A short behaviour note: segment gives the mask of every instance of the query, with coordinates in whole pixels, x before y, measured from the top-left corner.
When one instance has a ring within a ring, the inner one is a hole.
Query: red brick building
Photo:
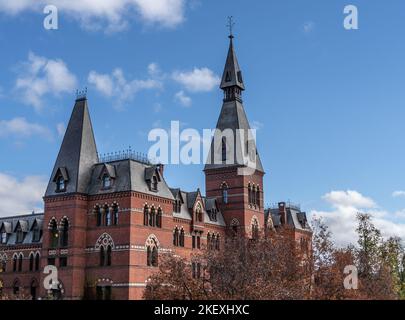
[[[250,166],[236,161],[243,153],[249,153],[255,143],[247,134],[250,128],[242,102],[242,93],[245,89],[241,71],[235,54],[232,35],[221,84],[224,95],[223,105],[217,125],[218,130],[229,129],[235,135],[221,136],[217,145],[214,137],[209,159],[204,169],[206,180],[206,196],[202,195],[200,191],[186,192],[178,188],[170,188],[164,177],[164,166],[153,164],[130,151],[103,159],[99,159],[89,113],[88,101],[85,96],[77,98],[44,198],[44,213],[0,218],[0,293],[9,295],[25,293],[36,299],[45,297],[50,294],[66,299],[81,299],[89,295],[93,298],[104,299],[141,299],[148,278],[157,268],[159,256],[171,251],[186,257],[206,246],[220,250],[225,234],[229,231],[242,233],[252,237],[272,219],[273,215],[267,213],[265,225],[263,177],[264,171],[259,155],[256,151],[249,155],[252,171],[248,174],[241,174],[240,170]],[[50,290],[45,289],[43,283],[47,275],[43,272],[46,265],[55,265],[58,269],[58,284]],[[245,130],[243,139],[237,139],[236,131]],[[307,234],[310,230],[298,230]]]

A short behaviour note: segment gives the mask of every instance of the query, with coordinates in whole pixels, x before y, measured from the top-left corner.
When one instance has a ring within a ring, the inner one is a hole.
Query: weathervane
[[[233,21],[233,16],[229,16],[228,18],[228,22],[227,26],[229,29],[230,33],[229,38],[232,38],[230,39],[234,38],[233,33],[233,27],[235,24]]]

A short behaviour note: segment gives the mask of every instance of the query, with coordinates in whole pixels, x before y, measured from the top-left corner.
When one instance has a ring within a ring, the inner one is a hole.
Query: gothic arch
[[[145,248],[147,248],[149,246],[157,246],[159,249],[160,245],[159,240],[157,238],[154,234],[150,234],[152,235],[149,235],[145,243]]]
[[[107,233],[103,233],[98,239],[96,242],[95,247],[96,250],[100,250],[101,246],[102,247],[106,250],[109,245],[113,250],[115,247],[114,242],[111,236]]]
[[[234,218],[233,218],[230,225],[232,226],[230,227],[239,226],[240,224],[240,223],[238,219]]]
[[[59,228],[62,229],[67,221],[68,225],[70,225],[70,221],[68,217],[67,216],[63,216],[60,220],[59,224]]]
[[[49,220],[48,225],[48,229],[52,229],[53,225],[54,222],[57,226],[58,225],[57,220],[55,216],[54,216]]]

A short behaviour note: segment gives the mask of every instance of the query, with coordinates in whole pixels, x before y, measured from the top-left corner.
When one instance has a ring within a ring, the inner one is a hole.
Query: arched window
[[[113,207],[113,221],[114,219],[113,223],[114,225],[118,225],[119,219],[119,209],[117,204],[114,204]]]
[[[147,249],[147,266],[152,266],[152,250],[150,246],[148,246]]]
[[[221,148],[222,154],[222,160],[224,163],[227,159],[227,153],[226,142],[226,138],[224,137],[222,137],[222,144]]]
[[[157,267],[158,265],[158,249],[155,245],[155,247],[153,247],[152,252],[152,265],[153,267]]]
[[[105,253],[104,246],[101,246],[100,249],[100,266],[104,266],[105,264]]]
[[[29,257],[29,271],[33,271],[34,269],[34,255],[32,252]]]
[[[65,248],[68,247],[69,239],[69,223],[67,218],[64,218],[62,221],[62,228],[60,241],[61,247]]]
[[[111,224],[111,208],[107,206],[104,207],[105,215],[105,224],[106,226],[110,226]]]
[[[252,204],[252,187],[250,183],[249,182],[248,189],[248,203],[249,205]]]
[[[30,292],[32,300],[36,300],[37,298],[37,292],[38,284],[37,279],[36,281],[35,279],[31,281],[30,288]]]
[[[225,184],[223,184],[222,189],[222,200],[223,204],[228,204],[228,186]]]
[[[211,236],[209,232],[207,235],[207,246],[208,250],[211,250],[212,249]]]
[[[18,258],[17,255],[14,255],[13,258],[13,271],[16,272],[17,270],[17,262]]]
[[[50,229],[49,236],[50,234],[50,248],[56,248],[58,245],[59,236],[57,224],[55,219],[52,219],[49,229]]]
[[[255,205],[256,205],[256,188],[253,184],[252,193],[252,204]]]
[[[258,221],[256,217],[253,217],[252,219],[251,226],[251,230],[252,234],[251,237],[253,240],[257,240],[259,237],[259,225]]]
[[[175,246],[179,246],[179,231],[177,227],[176,227],[173,234],[173,245]]]
[[[23,259],[23,255],[21,252],[18,258],[18,272],[22,272]]]
[[[215,249],[219,251],[220,249],[220,236],[221,235],[217,234],[215,244]]]
[[[158,228],[162,228],[162,209],[160,208],[158,208],[157,213],[156,221],[156,225]]]
[[[111,258],[112,250],[111,246],[107,246],[106,255],[106,264],[107,266],[111,266],[111,262],[112,260]]]
[[[256,192],[256,203],[259,209],[260,209],[261,202],[260,199],[260,189],[258,185]]]
[[[180,233],[180,237],[179,241],[180,243],[180,247],[184,247],[185,245],[185,236],[184,229],[181,229]]]
[[[38,252],[35,256],[35,271],[39,271],[40,267],[40,255]]]
[[[13,293],[14,295],[18,295],[20,291],[20,283],[18,279],[16,279],[13,284]]]
[[[231,225],[232,235],[235,236],[237,235],[239,227],[239,221],[237,219],[233,219],[231,222]]]
[[[154,206],[153,205],[150,212],[149,221],[149,226],[150,226],[154,227],[156,223],[156,210]]]
[[[102,212],[100,207],[98,206],[96,206],[95,211],[96,212],[97,226],[101,226],[102,224]]]
[[[157,267],[158,265],[158,244],[156,239],[152,236],[150,236],[147,241],[146,243],[147,255],[147,264],[148,266]]]
[[[196,208],[196,214],[195,212],[196,217],[196,221],[199,222],[203,222],[203,215],[202,208],[200,203],[199,202]]]
[[[149,210],[147,206],[145,204],[144,211],[144,225],[147,226],[148,226],[149,220]]]

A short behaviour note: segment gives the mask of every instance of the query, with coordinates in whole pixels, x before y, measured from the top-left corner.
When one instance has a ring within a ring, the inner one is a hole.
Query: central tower
[[[224,93],[223,105],[217,124],[208,159],[204,169],[206,180],[206,191],[207,197],[215,197],[220,205],[229,231],[255,237],[264,224],[263,193],[263,180],[264,172],[259,155],[256,149],[256,142],[245,112],[242,99],[242,94],[245,88],[242,72],[239,66],[234,47],[234,37],[231,30],[228,53],[220,86]]]

